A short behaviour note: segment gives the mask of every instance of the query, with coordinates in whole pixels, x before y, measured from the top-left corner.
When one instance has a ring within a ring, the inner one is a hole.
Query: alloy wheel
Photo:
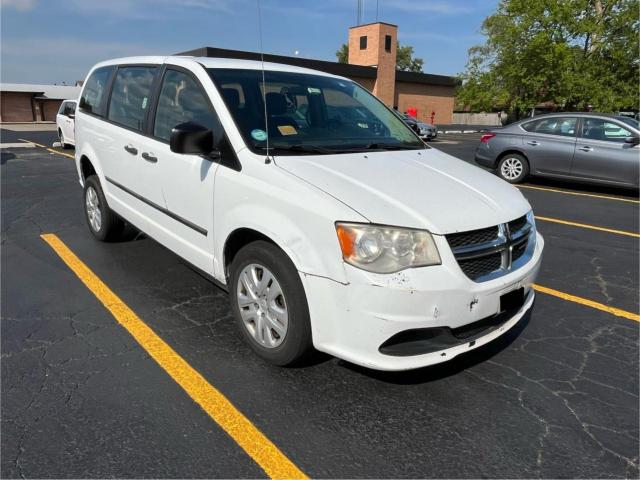
[[[524,168],[521,160],[517,158],[508,158],[501,164],[501,175],[505,178],[509,180],[514,180],[521,176]]]

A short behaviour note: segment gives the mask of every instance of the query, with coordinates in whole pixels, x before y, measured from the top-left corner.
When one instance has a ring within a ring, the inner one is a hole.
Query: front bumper
[[[433,131],[420,131],[419,134],[420,138],[429,140],[437,138],[437,134],[438,135],[436,130],[431,130]]]
[[[515,325],[533,305],[535,293],[532,288],[540,267],[544,240],[538,233],[532,260],[516,270],[496,279],[480,283],[473,282],[464,275],[442,237],[436,238],[442,259],[442,265],[405,270],[394,274],[372,274],[345,264],[348,282],[344,284],[323,277],[301,274],[310,310],[314,345],[317,349],[353,363],[379,370],[407,370],[435,364],[451,359],[460,354],[478,348],[503,334]],[[382,353],[379,348],[395,335],[408,330],[442,327],[454,329],[495,316],[500,311],[500,296],[519,288],[524,288],[525,300],[520,308],[486,333],[454,346],[424,354],[397,356]]]

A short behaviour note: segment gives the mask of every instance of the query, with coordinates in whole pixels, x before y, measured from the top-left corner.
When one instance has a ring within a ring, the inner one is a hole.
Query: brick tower
[[[378,22],[369,24],[356,26],[349,29],[349,39],[348,43],[349,51],[348,64],[377,67],[377,76],[372,93],[389,106],[393,106],[395,95],[397,32],[397,26],[387,23]]]

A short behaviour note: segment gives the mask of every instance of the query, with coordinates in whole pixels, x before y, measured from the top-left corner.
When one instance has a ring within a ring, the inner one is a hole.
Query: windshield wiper
[[[329,154],[334,153],[337,151],[318,146],[313,145],[295,144],[289,145],[271,145],[268,150],[281,150],[294,152],[309,153],[316,153]],[[267,150],[267,146],[257,146],[258,149],[263,150]]]
[[[411,146],[399,144],[379,143],[372,143],[362,147],[363,150],[409,150],[422,149],[426,147],[422,146]]]

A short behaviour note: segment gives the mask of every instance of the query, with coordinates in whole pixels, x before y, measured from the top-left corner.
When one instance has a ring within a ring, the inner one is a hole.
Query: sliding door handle
[[[143,152],[142,154],[142,158],[147,161],[151,163],[157,163],[158,159],[154,155],[147,152]]]
[[[124,149],[129,153],[133,155],[137,155],[138,151],[136,148],[129,144],[129,145],[124,146]]]

